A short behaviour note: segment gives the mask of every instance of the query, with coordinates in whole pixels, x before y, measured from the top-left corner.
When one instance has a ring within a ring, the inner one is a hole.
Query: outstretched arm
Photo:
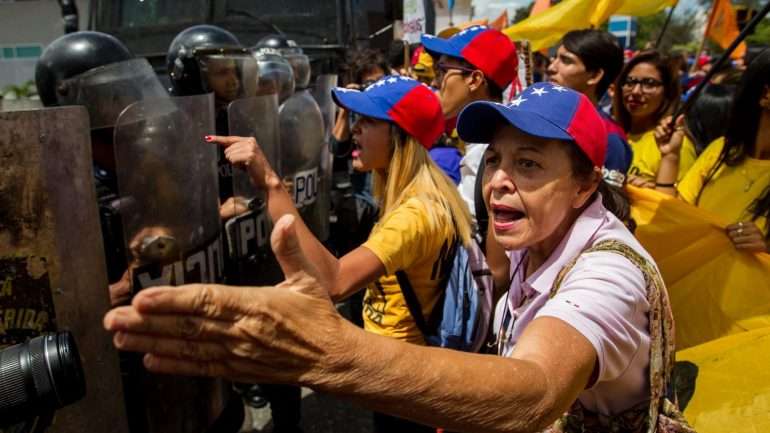
[[[134,298],[132,306],[114,309],[104,318],[105,328],[115,333],[115,345],[122,350],[146,352],[145,365],[149,370],[160,373],[213,376],[254,383],[293,383],[351,398],[370,408],[423,423],[458,431],[523,432],[536,431],[551,423],[567,410],[588,383],[598,357],[590,342],[571,326],[556,318],[546,317],[537,319],[528,326],[510,358],[474,354],[414,345],[368,333],[348,323],[335,311],[311,261],[303,255],[288,216],[276,223],[272,243],[287,280],[277,287],[250,288],[205,285],[153,288],[141,292]]]
[[[293,215],[300,248],[307,256],[312,258],[320,279],[332,283],[327,285],[330,294],[334,300],[341,300],[351,295],[385,273],[384,264],[367,248],[360,247],[338,259],[318,240],[303,221],[284,183],[270,165],[255,139],[251,137],[221,136],[208,136],[207,141],[217,143],[225,147],[225,155],[232,164],[246,168],[252,180],[256,186],[266,191],[267,209],[272,221],[278,221],[283,215]]]

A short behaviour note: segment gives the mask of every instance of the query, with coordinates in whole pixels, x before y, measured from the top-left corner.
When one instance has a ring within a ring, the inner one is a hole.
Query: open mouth
[[[351,156],[354,158],[359,158],[361,153],[361,147],[356,143],[353,144],[353,149],[351,153]]]
[[[526,213],[517,209],[500,205],[492,205],[492,210],[495,227],[503,230],[512,228],[517,223],[526,217]]]

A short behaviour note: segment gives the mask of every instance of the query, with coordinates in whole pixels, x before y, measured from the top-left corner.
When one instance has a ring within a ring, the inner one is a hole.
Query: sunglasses
[[[442,82],[444,78],[449,72],[454,70],[459,71],[463,75],[469,74],[477,70],[477,69],[465,67],[457,65],[450,64],[442,62],[438,62],[435,67],[436,77],[439,82]]]

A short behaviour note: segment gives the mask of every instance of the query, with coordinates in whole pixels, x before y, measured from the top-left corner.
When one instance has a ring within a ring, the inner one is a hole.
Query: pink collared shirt
[[[606,415],[616,414],[649,398],[649,380],[647,371],[649,360],[648,304],[643,273],[625,257],[611,252],[595,252],[583,255],[563,280],[561,288],[552,300],[548,297],[555,278],[564,265],[583,251],[604,240],[618,240],[629,246],[653,263],[654,261],[622,223],[603,206],[600,195],[579,217],[546,262],[524,281],[526,259],[524,250],[510,252],[511,272],[522,262],[520,269],[512,279],[507,308],[505,304],[506,296],[501,299],[496,308],[494,330],[503,329],[503,355],[510,356],[514,346],[529,323],[538,317],[552,317],[562,320],[574,328],[592,344],[597,354],[599,366],[598,377],[594,385],[580,394],[579,399],[586,409]]]

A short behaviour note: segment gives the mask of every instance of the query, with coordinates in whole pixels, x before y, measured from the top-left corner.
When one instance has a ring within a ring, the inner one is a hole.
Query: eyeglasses
[[[450,64],[442,62],[438,62],[435,68],[437,81],[440,83],[443,81],[448,72],[454,70],[460,71],[463,75],[471,73],[477,70],[477,69],[470,68],[457,65]]]
[[[648,93],[654,92],[657,88],[662,86],[664,84],[660,81],[652,78],[639,78],[627,77],[622,84],[623,90],[627,91],[631,91],[638,85],[640,85],[643,92]]]

